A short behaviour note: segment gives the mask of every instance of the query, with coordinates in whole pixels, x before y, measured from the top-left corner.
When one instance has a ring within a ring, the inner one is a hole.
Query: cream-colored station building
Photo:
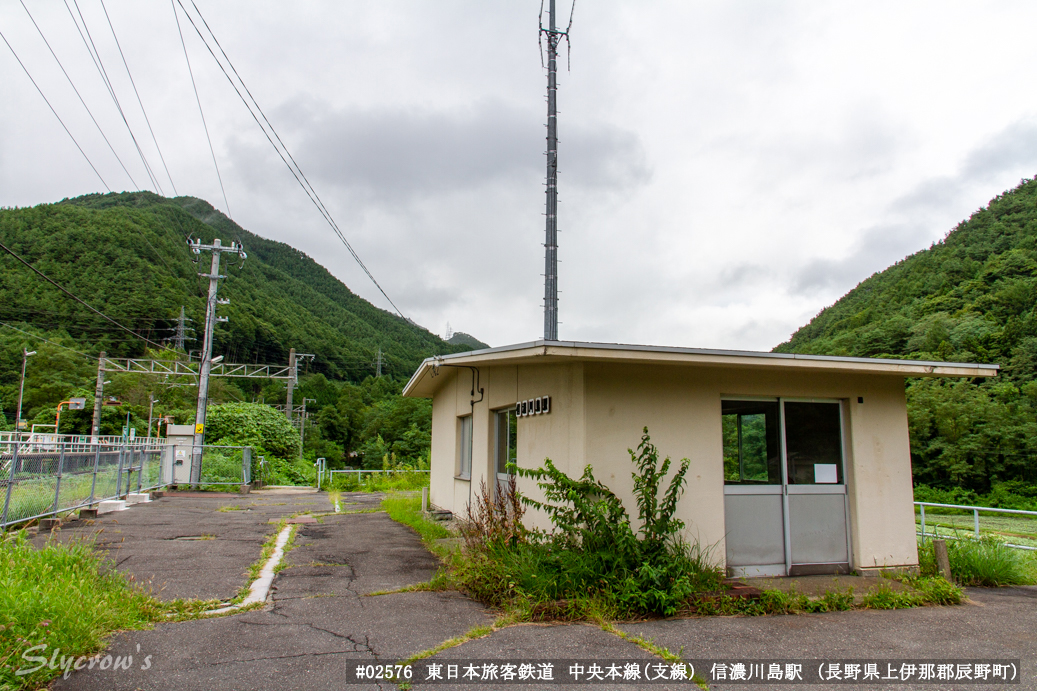
[[[797,575],[906,568],[918,565],[904,377],[987,377],[997,375],[997,365],[930,362],[570,342],[538,341],[426,359],[411,379],[403,395],[433,400],[430,503],[462,517],[475,502],[483,482],[491,489],[507,479],[507,463],[534,469],[549,457],[558,468],[576,479],[590,463],[596,478],[613,489],[636,521],[629,448],[636,448],[646,426],[661,455],[690,460],[686,489],[676,514],[686,523],[687,538],[705,547],[735,575]],[[519,479],[519,490],[528,496],[541,496],[533,481]],[[528,523],[549,528],[543,515],[527,513]]]

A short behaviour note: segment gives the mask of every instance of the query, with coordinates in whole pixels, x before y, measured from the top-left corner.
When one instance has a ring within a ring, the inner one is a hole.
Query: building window
[[[495,412],[495,466],[498,479],[506,481],[510,474],[507,464],[517,464],[517,418],[515,408]]]
[[[466,479],[471,477],[472,461],[472,438],[473,433],[472,416],[459,417],[459,455],[458,476]]]

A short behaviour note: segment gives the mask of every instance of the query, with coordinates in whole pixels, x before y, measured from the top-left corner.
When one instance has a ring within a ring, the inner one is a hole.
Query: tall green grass
[[[40,664],[29,659],[34,656],[45,657],[48,662],[57,650],[57,665],[64,659],[70,666],[79,656],[91,656],[104,650],[106,637],[118,630],[143,628],[162,618],[167,608],[145,592],[124,575],[108,567],[103,556],[95,552],[89,543],[51,544],[36,550],[20,531],[6,537],[0,543],[0,688],[39,688],[63,671],[44,666],[31,674],[17,675],[18,669],[30,669]]]
[[[1008,547],[999,539],[992,537],[981,537],[980,539],[964,538],[946,541],[952,575],[955,581],[963,585],[980,586],[1025,585],[1037,583],[1037,557],[1031,552]],[[927,539],[919,545],[919,563],[922,575],[937,575],[937,568],[932,539]]]
[[[350,492],[398,492],[418,490],[429,485],[429,472],[404,471],[377,473],[365,473],[362,480],[358,478],[356,473],[336,473],[331,484],[322,486],[325,489],[331,489]]]
[[[439,523],[426,518],[421,511],[421,496],[393,493],[382,500],[381,504],[391,519],[409,526],[419,533],[426,545],[431,546],[436,539],[451,537],[451,533]]]

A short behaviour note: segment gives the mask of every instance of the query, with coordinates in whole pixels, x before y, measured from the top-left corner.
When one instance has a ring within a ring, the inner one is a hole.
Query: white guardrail
[[[920,507],[921,525],[921,530],[919,534],[923,537],[938,537],[935,532],[931,536],[926,533],[926,520],[925,507],[947,508],[973,511],[974,537],[978,539],[980,535],[980,512],[998,513],[1029,516],[1037,518],[1037,511],[1033,511],[1010,509],[1005,509],[967,505],[960,505],[915,501],[914,505]],[[1037,551],[1037,547],[1005,543],[1005,546],[1024,550]],[[941,536],[950,539],[958,539],[950,536]]]
[[[316,470],[317,489],[326,484],[330,483],[333,479],[334,474],[341,474],[356,473],[360,482],[364,473],[374,474],[381,473],[391,473],[389,474],[414,472],[429,473],[429,469],[409,469],[405,470],[391,469],[387,470],[381,469],[377,470],[369,469],[350,469],[328,470],[325,458],[318,458],[315,464]]]

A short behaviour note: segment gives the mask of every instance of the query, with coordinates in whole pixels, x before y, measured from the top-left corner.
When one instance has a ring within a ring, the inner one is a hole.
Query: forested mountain
[[[190,197],[169,199],[147,192],[90,195],[29,208],[0,209],[0,241],[34,267],[116,321],[158,343],[173,337],[182,306],[191,326],[185,348],[199,357],[208,280],[197,275],[210,270],[210,254],[193,255],[186,239],[241,241],[249,257],[243,263],[233,255],[224,255],[219,297],[231,300],[217,310],[230,321],[216,326],[214,355],[224,355],[227,362],[287,364],[290,347],[316,356],[299,368],[302,379],[294,404],[310,398],[311,425],[306,432],[306,451],[339,461],[358,453],[366,463],[380,467],[386,453],[411,462],[427,454],[429,419],[428,402],[399,398],[399,389],[425,356],[470,350],[470,346],[449,344],[427,330],[361,299],[311,258],[291,247],[247,232],[204,201]],[[92,396],[97,354],[103,349],[111,356],[188,357],[188,353],[159,352],[80,305],[6,253],[0,252],[0,381],[0,430],[13,426],[23,347],[38,351],[27,370],[23,418],[38,424],[53,423],[57,404],[71,396]],[[104,394],[117,397],[123,405],[104,408],[102,433],[118,433],[129,413],[131,426],[145,432],[152,395],[158,398],[153,414],[170,415],[180,424],[194,421],[194,381],[161,381],[153,377],[113,374]],[[285,383],[271,380],[214,379],[210,391],[210,401],[284,403]],[[86,433],[90,410],[62,414],[62,431]],[[380,349],[382,378],[374,379]]]
[[[489,345],[464,332],[454,332],[447,341],[449,344],[460,346],[469,346],[474,349],[483,349],[490,348]]]
[[[804,353],[995,363],[1002,365],[1000,376],[983,382],[917,379],[909,382],[907,390],[915,481],[943,487],[964,487],[984,493],[999,483],[1037,482],[1037,273],[1037,179],[1022,181],[1018,187],[995,198],[953,229],[943,240],[868,278],[774,350]]]
[[[378,348],[382,349],[382,372],[408,377],[425,356],[467,349],[450,345],[428,331],[361,299],[316,262],[291,246],[262,238],[241,228],[206,202],[190,197],[168,199],[146,192],[86,196],[30,208],[0,209],[0,239],[14,252],[109,316],[156,341],[170,336],[182,305],[196,328],[198,340],[188,343],[187,349],[200,349],[207,281],[197,275],[209,270],[209,254],[193,256],[185,242],[188,237],[242,242],[249,256],[242,265],[232,254],[224,257],[220,296],[232,301],[218,310],[230,322],[217,325],[214,352],[236,362],[287,363],[289,348],[317,355],[310,368],[336,379],[359,379],[375,371]],[[83,335],[117,355],[141,354],[144,343],[117,331],[7,256],[0,261],[0,321],[29,323],[42,328],[61,327],[77,340]]]

